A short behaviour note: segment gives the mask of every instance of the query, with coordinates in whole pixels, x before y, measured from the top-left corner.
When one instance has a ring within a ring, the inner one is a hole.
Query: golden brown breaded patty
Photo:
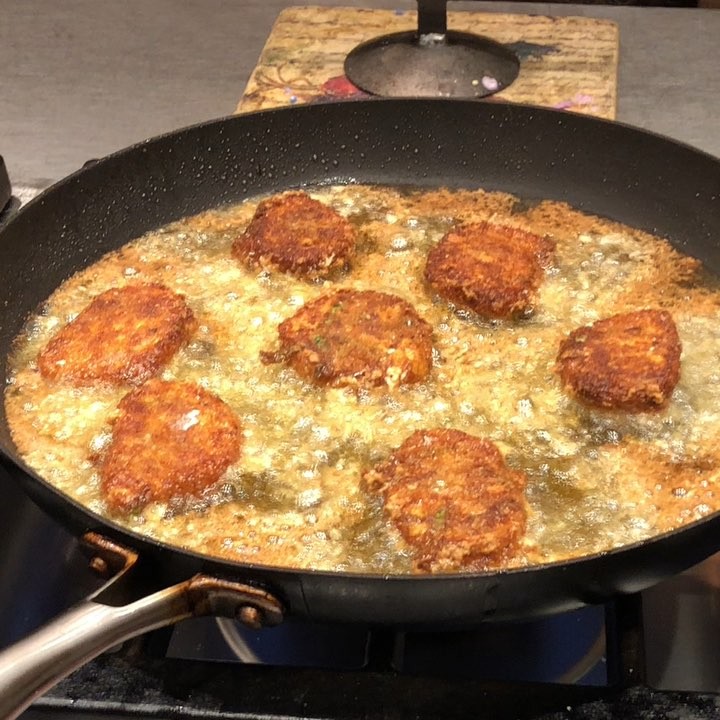
[[[313,278],[326,276],[334,269],[346,266],[355,250],[356,236],[354,227],[333,209],[301,192],[292,192],[264,200],[258,206],[254,216],[243,234],[233,242],[232,255],[249,268],[275,269],[295,275]]]
[[[228,467],[239,458],[242,438],[239,422],[232,410],[217,396],[192,383],[170,382],[154,378],[124,396],[119,405],[120,414],[113,427],[112,440],[101,458],[99,468],[102,492],[110,512],[125,513],[139,509],[150,501],[167,501],[171,498],[196,495],[216,483]]]
[[[681,344],[674,321],[668,312],[657,310],[642,310],[613,316],[574,330],[560,344],[556,368],[565,387],[584,403],[601,408],[640,412],[660,409],[667,404],[680,375]]]
[[[38,366],[41,374],[48,379],[67,381],[79,386],[100,382],[138,384],[155,374],[189,338],[196,326],[193,314],[182,296],[159,284],[133,284],[124,287],[111,289],[99,295],[71,322],[60,330],[38,355]]]
[[[484,222],[463,225],[448,232],[428,256],[425,271],[425,278],[430,287],[440,296],[462,308],[469,309],[483,316],[493,318],[506,318],[526,313],[533,308],[536,292],[542,281],[545,266],[549,263],[555,246],[551,240],[519,229]]]
[[[320,385],[372,387],[385,384],[392,388],[399,384],[419,382],[429,374],[432,364],[432,327],[420,317],[411,305],[402,299],[393,295],[371,291],[341,290],[315,299],[279,325],[280,352],[262,354],[264,362],[286,361],[302,377]]]
[[[385,510],[408,544],[415,548],[417,569],[428,571],[453,571],[470,568],[480,569],[499,565],[516,552],[526,527],[527,507],[524,495],[527,479],[524,473],[508,467],[497,447],[490,441],[472,436],[457,430],[435,429],[414,432],[387,460],[363,475],[367,489],[383,496]]]

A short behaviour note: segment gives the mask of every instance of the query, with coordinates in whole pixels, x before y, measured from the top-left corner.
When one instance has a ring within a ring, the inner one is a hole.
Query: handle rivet
[[[246,605],[241,608],[237,614],[237,619],[251,629],[259,629],[263,626],[262,616],[259,610],[252,606]]]
[[[109,571],[108,565],[106,561],[98,556],[94,556],[90,562],[90,568],[98,574],[102,576],[107,576]]]

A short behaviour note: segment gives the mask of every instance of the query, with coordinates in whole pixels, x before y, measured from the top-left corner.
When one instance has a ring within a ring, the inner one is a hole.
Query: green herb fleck
[[[442,528],[445,526],[447,517],[447,508],[443,507],[435,513],[434,518],[434,526],[437,528]]]

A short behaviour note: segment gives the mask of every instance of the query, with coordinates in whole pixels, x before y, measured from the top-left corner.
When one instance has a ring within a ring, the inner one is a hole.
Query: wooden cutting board
[[[550,17],[533,15],[468,12],[450,12],[448,16],[448,28],[484,35],[509,45],[519,56],[521,63],[520,73],[514,84],[492,97],[501,101],[542,105],[611,119],[615,119],[619,35],[616,22],[580,17]],[[278,17],[237,108],[237,113],[299,103],[320,102],[365,95],[346,79],[343,73],[344,57],[359,43],[387,33],[416,29],[416,13],[411,11],[376,10],[353,8],[295,7],[285,9]]]

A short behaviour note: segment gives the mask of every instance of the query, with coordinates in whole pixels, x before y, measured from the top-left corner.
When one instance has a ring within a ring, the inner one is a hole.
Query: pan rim
[[[46,195],[71,182],[99,163],[104,163],[141,150],[146,147],[186,132],[219,127],[235,121],[242,122],[244,118],[281,116],[290,113],[312,112],[312,108],[324,107],[345,108],[361,107],[373,104],[392,106],[411,106],[419,103],[439,106],[452,105],[505,110],[512,108],[512,113],[525,112],[531,121],[533,113],[557,117],[559,124],[565,122],[602,127],[617,127],[671,144],[711,161],[720,163],[720,158],[687,142],[676,139],[661,133],[625,122],[565,110],[526,103],[516,103],[485,98],[475,100],[450,98],[388,98],[371,96],[367,98],[334,101],[325,105],[309,103],[224,115],[166,131],[121,148],[100,158],[88,160],[83,166],[43,188],[40,193],[16,211],[0,230],[2,232],[30,209],[43,203]],[[332,183],[335,179],[329,178],[326,184]]]

